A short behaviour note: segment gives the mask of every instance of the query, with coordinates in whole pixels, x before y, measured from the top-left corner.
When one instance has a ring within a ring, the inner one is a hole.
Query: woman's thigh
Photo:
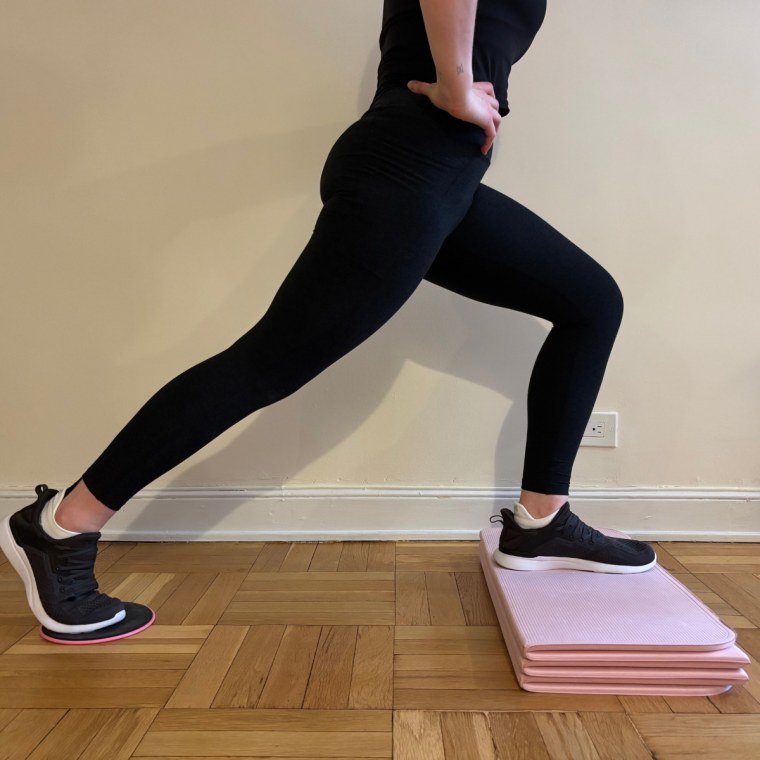
[[[537,214],[513,199],[481,183],[464,218],[446,239],[425,276],[426,280],[478,301],[538,316],[551,321],[609,323],[610,329],[617,330],[622,313],[623,301],[620,290],[613,278],[599,263]]]

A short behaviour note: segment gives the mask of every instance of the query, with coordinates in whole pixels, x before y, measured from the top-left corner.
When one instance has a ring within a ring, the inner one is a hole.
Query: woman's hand
[[[447,112],[454,117],[481,127],[485,133],[485,140],[481,149],[482,153],[486,154],[493,144],[502,119],[498,111],[499,103],[495,96],[494,89],[492,83],[486,81],[474,82],[469,90],[463,92],[455,93],[448,91],[439,83],[429,83],[412,80],[406,85],[414,93],[427,96],[435,106]]]

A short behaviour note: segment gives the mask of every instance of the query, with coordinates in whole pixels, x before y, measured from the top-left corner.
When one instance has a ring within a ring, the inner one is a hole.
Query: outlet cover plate
[[[612,447],[617,447],[618,443],[618,412],[593,412],[590,417],[582,438],[581,446]]]

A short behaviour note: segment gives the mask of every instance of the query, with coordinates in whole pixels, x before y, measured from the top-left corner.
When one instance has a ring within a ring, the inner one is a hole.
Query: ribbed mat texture
[[[749,680],[741,666],[750,663],[749,657],[735,644],[736,636],[707,606],[658,564],[648,572],[636,574],[615,574],[573,570],[520,571],[503,568],[493,561],[492,553],[498,546],[501,528],[490,528],[480,531],[480,560],[520,687],[534,692],[663,695],[711,695],[725,692],[734,684]],[[600,529],[605,535],[629,539],[627,534],[611,529]]]

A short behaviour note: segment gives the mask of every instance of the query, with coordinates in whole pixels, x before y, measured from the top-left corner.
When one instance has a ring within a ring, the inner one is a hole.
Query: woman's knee
[[[615,279],[608,272],[609,284],[608,288],[609,292],[610,309],[617,317],[618,321],[622,321],[622,318],[624,310],[624,299],[622,291]]]
[[[621,289],[612,275],[597,262],[585,256],[582,260],[585,266],[577,266],[570,276],[573,278],[565,281],[563,291],[569,303],[570,311],[565,308],[559,316],[559,320],[567,324],[571,323],[601,332],[616,332],[622,321],[624,301]]]
[[[592,299],[591,318],[596,325],[605,330],[617,331],[622,321],[624,309],[624,299],[622,291],[614,277],[606,270],[600,267],[599,276],[595,285]]]

